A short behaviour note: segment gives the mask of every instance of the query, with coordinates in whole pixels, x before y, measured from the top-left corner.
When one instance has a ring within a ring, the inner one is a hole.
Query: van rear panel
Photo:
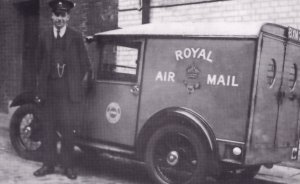
[[[297,158],[298,142],[298,126],[299,104],[297,97],[299,95],[298,74],[298,69],[300,57],[300,49],[299,44],[284,39],[284,35],[279,35],[263,34],[262,39],[262,47],[260,52],[260,56],[258,60],[258,77],[256,89],[254,92],[255,96],[253,106],[253,121],[250,125],[248,143],[246,155],[245,164],[249,164],[274,163],[286,160],[294,160]]]

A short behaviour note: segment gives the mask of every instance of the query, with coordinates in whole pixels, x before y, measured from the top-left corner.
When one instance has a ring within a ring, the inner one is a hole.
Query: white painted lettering
[[[207,85],[216,85],[216,80],[217,76],[215,75],[208,74],[207,79]]]
[[[163,76],[164,74],[164,81],[167,81],[167,72],[164,72]]]
[[[211,58],[212,51],[209,51],[207,56],[206,59],[208,62],[212,63],[213,61]]]
[[[163,72],[159,71],[156,76],[155,80],[158,81],[163,81],[163,78],[162,73]]]
[[[192,54],[191,49],[187,48],[185,48],[184,51],[184,57],[186,58],[190,58]]]
[[[239,85],[240,84],[235,83],[235,76],[232,76],[232,84],[230,84],[234,87],[238,87]]]
[[[193,58],[196,58],[197,56],[197,54],[200,49],[201,48],[194,49],[196,48],[191,48],[193,56]]]
[[[173,72],[169,72],[168,77],[168,81],[171,82],[175,82],[175,73]]]
[[[214,61],[211,59],[212,55],[212,51],[208,51],[207,53],[206,49],[196,48],[186,48],[182,50],[176,50],[175,53],[175,57],[177,61],[183,60],[186,59],[202,59],[207,61],[211,63]]]
[[[200,54],[199,52],[198,58],[201,58],[202,56],[202,59],[206,60],[206,53],[205,49],[201,49]]]
[[[226,85],[229,86],[230,84],[231,79],[230,81],[231,77],[229,74],[227,77],[227,81]]]
[[[155,79],[155,81],[168,82],[175,82],[175,73],[173,72],[167,72],[159,71],[156,76]]]
[[[176,60],[179,61],[181,59],[183,59],[182,52],[181,50],[176,50],[178,51],[175,51]]]
[[[226,75],[228,76],[220,75],[216,75],[208,74],[207,77],[207,85],[218,85],[227,86],[238,87],[239,85],[236,81],[236,76]]]
[[[225,80],[223,75],[220,75],[218,79],[217,84],[218,85],[223,84],[221,85],[225,86]]]

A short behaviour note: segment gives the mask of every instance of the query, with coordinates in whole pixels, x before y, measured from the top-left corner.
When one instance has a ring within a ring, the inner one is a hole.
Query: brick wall
[[[20,79],[21,71],[22,55],[23,35],[19,33],[23,31],[23,27],[22,25],[23,19],[21,15],[11,1],[0,1],[0,63],[0,112],[8,112],[8,100],[12,98],[20,88]]]
[[[300,28],[300,0],[233,0],[221,1],[181,0],[151,0],[150,4],[151,8],[150,13],[150,22],[162,22],[173,21],[179,22],[192,21],[196,22],[211,21],[244,21],[242,22],[259,21],[272,22],[295,27]],[[119,26],[122,27],[133,25],[141,24],[141,12],[133,8],[138,8],[141,0],[119,0]],[[187,2],[187,5],[176,6],[176,4],[182,4]]]

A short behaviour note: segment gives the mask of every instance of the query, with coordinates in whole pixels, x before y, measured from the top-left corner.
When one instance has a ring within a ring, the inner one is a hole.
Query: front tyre
[[[37,107],[34,105],[30,104],[26,104],[21,106],[16,110],[12,116],[10,123],[10,139],[13,147],[19,156],[26,159],[33,160],[41,160],[42,154],[42,143],[38,136],[40,129],[41,128],[37,128],[38,123],[39,123],[37,119]]]
[[[192,129],[188,127],[182,125],[176,124],[168,124],[156,130],[150,138],[146,148],[145,159],[149,173],[156,182],[160,184],[188,184],[205,183],[206,177],[206,171],[208,160],[207,162],[208,157],[207,153],[208,153],[206,145],[203,139]]]

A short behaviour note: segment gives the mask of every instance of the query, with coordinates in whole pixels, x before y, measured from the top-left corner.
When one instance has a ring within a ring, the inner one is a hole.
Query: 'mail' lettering
[[[215,74],[214,75],[208,74],[207,79],[207,85],[223,86],[227,86],[238,87],[239,85],[236,81],[236,76],[226,75],[228,76],[223,75],[219,75],[219,76]]]

